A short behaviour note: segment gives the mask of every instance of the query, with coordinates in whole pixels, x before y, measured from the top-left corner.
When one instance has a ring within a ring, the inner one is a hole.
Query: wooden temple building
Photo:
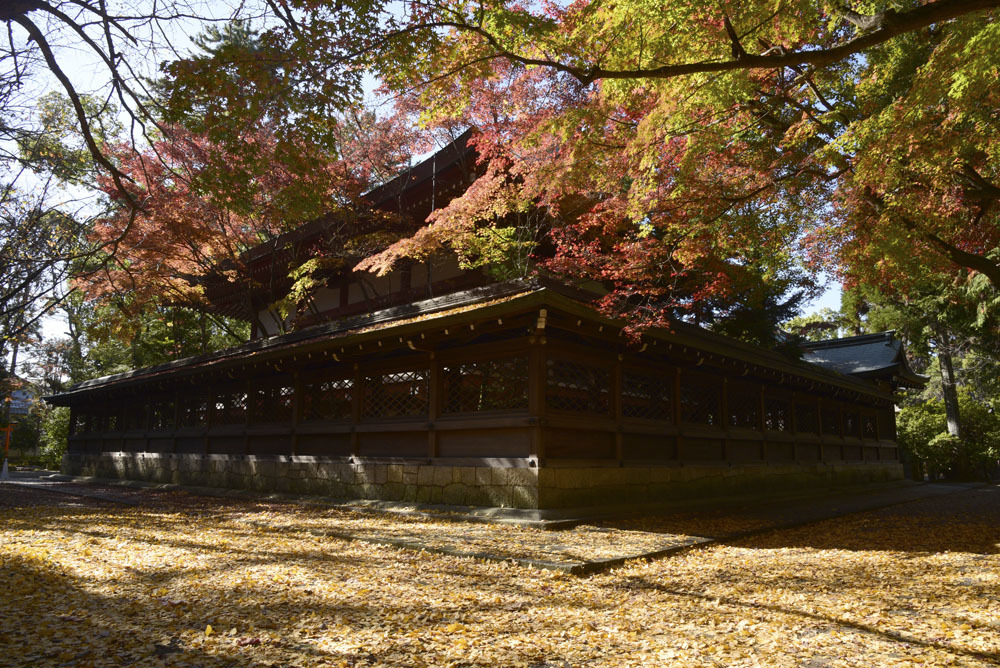
[[[886,480],[903,476],[895,440],[894,389],[920,383],[891,333],[811,345],[799,361],[678,322],[671,330],[649,330],[637,346],[622,335],[623,323],[602,316],[589,304],[592,294],[538,278],[496,282],[447,262],[434,266],[412,265],[380,280],[346,271],[332,274],[306,316],[313,324],[276,336],[264,317],[270,292],[249,300],[214,296],[220,311],[256,322],[254,339],[243,346],[81,383],[47,401],[73,409],[64,473],[409,502],[549,510],[653,502],[704,494],[725,495],[785,487]],[[402,207],[420,221],[467,185],[474,156],[462,139],[368,197],[375,207]],[[264,272],[284,243],[250,251]],[[309,224],[292,233],[294,243],[323,232],[323,225]]]

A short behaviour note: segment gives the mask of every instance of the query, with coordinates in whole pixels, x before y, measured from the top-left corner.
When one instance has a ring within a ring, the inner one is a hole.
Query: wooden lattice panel
[[[557,410],[604,415],[610,415],[610,373],[608,369],[568,360],[556,359],[548,359],[547,363],[546,382],[546,400],[548,407]]]
[[[764,407],[765,406],[764,422],[766,430],[783,432],[791,430],[791,402],[787,399],[779,397],[765,397]]]
[[[444,413],[458,413],[503,410],[523,410],[528,408],[528,363],[526,355],[517,357],[477,361],[443,366],[444,390]]]
[[[354,379],[346,378],[315,382],[303,385],[303,419],[309,421],[349,421],[352,417],[352,410],[354,390]]]
[[[219,393],[214,404],[213,423],[220,425],[240,425],[246,423],[247,401],[246,392],[239,390],[232,390]]]
[[[863,438],[868,439],[877,439],[878,437],[876,420],[874,415],[868,414],[861,415],[861,430]]]
[[[202,396],[196,396],[181,397],[180,404],[179,418],[181,427],[199,427],[207,425],[209,413],[210,403],[208,399]]]
[[[256,388],[253,392],[253,402],[251,420],[254,424],[277,424],[288,423],[292,421],[294,387],[287,384],[277,384]]]
[[[761,399],[759,386],[740,383],[731,383],[728,388],[728,424],[732,427],[746,429],[759,430],[761,422],[760,413]]]
[[[680,401],[681,416],[682,422],[694,424],[720,425],[719,403],[722,386],[722,380],[711,377],[696,375],[692,373],[684,373],[681,378]]]
[[[843,416],[844,420],[844,435],[850,437],[860,438],[860,420],[858,412],[854,411],[845,411]]]
[[[164,431],[173,429],[174,425],[174,405],[172,401],[165,399],[152,402],[150,410],[150,421],[149,428],[153,431]]]
[[[815,405],[811,403],[799,402],[795,408],[795,424],[797,432],[814,434],[818,433],[818,425],[817,410]]]
[[[123,426],[126,431],[133,431],[145,429],[145,422],[146,408],[145,404],[141,403],[130,402],[125,408],[123,416]]]
[[[840,409],[836,407],[824,407],[821,412],[822,418],[822,434],[832,436],[840,436],[841,424],[840,418],[841,414]]]
[[[393,417],[416,417],[428,415],[429,401],[429,370],[404,371],[366,376],[365,381],[365,388],[363,414],[365,418]]]
[[[671,422],[673,418],[672,413],[672,396],[673,374],[665,371],[660,373],[652,373],[631,369],[624,369],[622,377],[622,414],[626,417],[638,418]]]

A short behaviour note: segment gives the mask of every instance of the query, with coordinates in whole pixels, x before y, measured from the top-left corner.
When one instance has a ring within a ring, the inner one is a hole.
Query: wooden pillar
[[[248,378],[243,384],[246,397],[245,400],[245,406],[243,430],[243,447],[245,455],[249,455],[249,436],[248,431],[251,424],[251,418],[253,411],[255,397],[254,390],[254,383]]]
[[[822,397],[817,395],[816,400],[816,428],[820,446],[819,461],[824,462],[827,460],[826,455],[825,441],[823,423],[823,406]]]
[[[179,388],[173,392],[173,413],[172,428],[171,432],[172,436],[170,449],[171,453],[176,453],[177,449],[177,432],[181,424],[181,394]]]
[[[673,422],[676,427],[680,426],[682,421],[681,394],[681,368],[677,367],[673,376],[673,392],[674,400],[672,403]]]
[[[201,382],[203,387],[207,385],[208,387],[205,423],[204,427],[203,444],[202,454],[208,454],[210,448],[211,430],[214,423],[216,408],[218,401],[218,386],[212,384],[210,378],[206,376]]]
[[[303,404],[302,397],[302,385],[299,370],[295,370],[292,376],[292,393],[291,416],[291,433],[290,437],[291,445],[291,455],[295,457],[298,453],[298,428],[301,418],[301,412]]]
[[[682,386],[681,371],[680,367],[675,367],[672,379],[672,419],[675,427],[673,460],[680,461],[682,451],[681,446],[682,430],[681,426],[682,418],[682,405],[681,396]]]
[[[719,410],[720,427],[722,428],[724,433],[722,441],[722,461],[726,462],[729,461],[729,433],[730,429],[729,418],[729,378],[723,375],[722,382],[722,387],[720,399]]]
[[[622,466],[624,458],[623,443],[624,439],[623,430],[622,396],[623,382],[623,373],[622,362],[623,356],[619,354],[615,362],[612,373],[611,382],[611,407],[616,429],[615,430],[615,455],[618,465]]]
[[[791,391],[789,401],[789,425],[793,440],[793,458],[796,462],[800,460],[799,435],[797,416],[797,392]]]
[[[352,407],[352,427],[350,435],[350,444],[351,456],[355,457],[359,456],[359,437],[357,428],[361,421],[363,403],[364,383],[364,378],[357,363],[355,363],[353,368]]]
[[[152,411],[152,406],[149,400],[143,402],[143,451],[149,451],[149,438],[151,429]]]
[[[428,438],[427,455],[430,460],[438,457],[438,439],[435,427],[441,411],[441,401],[443,393],[443,376],[439,362],[435,359],[435,355],[432,351],[429,355],[429,380],[428,385],[429,389],[428,402]]]
[[[767,461],[767,429],[766,400],[765,396],[766,390],[766,386],[762,383],[760,386],[759,413],[759,427],[762,437],[760,443],[760,455],[762,461]]]
[[[528,354],[529,414],[533,419],[534,424],[531,430],[530,456],[541,466],[545,457],[544,436],[543,428],[546,411],[546,403],[545,399],[547,380],[546,358],[544,345],[546,340],[544,336],[534,336],[529,339],[530,346]]]

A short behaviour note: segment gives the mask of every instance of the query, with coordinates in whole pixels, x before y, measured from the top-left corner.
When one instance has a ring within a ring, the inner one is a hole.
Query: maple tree
[[[339,153],[333,156],[321,148],[284,140],[269,131],[267,125],[240,136],[240,150],[235,153],[180,126],[167,126],[149,151],[136,154],[128,144],[108,149],[128,179],[126,195],[120,195],[117,183],[104,176],[102,183],[111,202],[121,204],[94,222],[93,242],[107,249],[107,255],[90,260],[96,267],[84,266],[75,281],[92,299],[114,300],[122,317],[136,315],[150,303],[205,309],[206,280],[225,283],[245,301],[249,313],[269,306],[254,303],[254,293],[267,288],[270,282],[281,283],[294,276],[292,303],[270,305],[273,320],[283,328],[288,315],[321,283],[314,275],[343,264],[351,252],[352,225],[366,215],[357,202],[379,173],[390,172],[406,155],[398,151],[380,150],[379,136],[396,132],[393,125],[370,116],[357,116],[341,125]],[[294,253],[288,261],[273,261],[266,276],[252,274],[247,250],[268,243],[275,251],[282,247],[281,236],[306,220],[326,220],[326,236],[316,248]],[[122,201],[130,197],[145,203],[138,212]]]
[[[376,71],[388,93],[401,96],[429,128],[442,123],[475,126],[483,174],[467,193],[433,216],[422,231],[359,265],[383,273],[400,259],[448,246],[464,250],[483,228],[505,229],[514,214],[538,206],[550,218],[552,251],[541,263],[548,271],[602,280],[614,290],[605,305],[655,323],[710,298],[734,297],[746,284],[766,280],[806,257],[814,267],[835,265],[847,281],[894,281],[901,289],[915,266],[952,275],[978,273],[1000,286],[996,127],[998,47],[994,0],[876,3],[855,10],[841,3],[804,1],[789,3],[608,3],[412,2],[401,8],[380,2],[295,3],[286,23],[265,33],[269,64],[282,73],[273,85],[258,78],[260,96],[298,131],[309,132],[323,106],[349,96],[362,66]],[[233,93],[205,75],[209,62],[171,64],[176,90],[205,99]],[[254,60],[233,50],[215,61],[252,71]],[[259,110],[236,109],[236,117],[215,116],[219,124],[240,123]],[[748,247],[767,258],[768,266],[749,273]]]

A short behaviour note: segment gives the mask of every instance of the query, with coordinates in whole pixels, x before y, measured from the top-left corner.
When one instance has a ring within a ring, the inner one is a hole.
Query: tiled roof
[[[896,339],[893,331],[874,334],[841,338],[803,344],[803,360],[843,374],[867,378],[895,378],[908,384],[922,385],[926,380],[912,371],[907,364],[901,341]]]

